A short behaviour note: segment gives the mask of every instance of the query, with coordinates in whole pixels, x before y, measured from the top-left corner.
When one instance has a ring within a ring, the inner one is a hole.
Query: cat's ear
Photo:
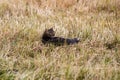
[[[54,31],[53,28],[48,29]]]
[[[48,31],[48,29],[45,29],[45,31]]]

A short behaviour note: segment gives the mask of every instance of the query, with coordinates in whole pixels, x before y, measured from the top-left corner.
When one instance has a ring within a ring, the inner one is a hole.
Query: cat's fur
[[[43,32],[42,41],[45,45],[47,43],[51,43],[55,45],[62,45],[66,44],[69,45],[74,44],[79,42],[80,40],[76,38],[71,39],[59,37],[55,37],[55,30],[54,32],[53,28],[49,28],[51,29],[46,29],[44,33]]]

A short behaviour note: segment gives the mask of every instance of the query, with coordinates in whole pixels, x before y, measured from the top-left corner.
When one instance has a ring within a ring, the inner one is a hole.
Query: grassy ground
[[[59,0],[30,0],[32,1],[26,0],[0,0],[0,80],[119,80],[120,78],[120,0],[63,0],[65,1]],[[77,37],[81,39],[81,42],[78,44],[70,46],[65,45],[63,46],[56,47],[52,45],[46,46],[42,44],[41,39],[42,34],[46,28],[50,28],[53,27],[56,32],[56,36],[59,36],[69,38]]]

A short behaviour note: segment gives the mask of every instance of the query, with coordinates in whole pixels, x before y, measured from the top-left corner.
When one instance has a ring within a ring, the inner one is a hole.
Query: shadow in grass
[[[78,76],[77,74],[75,78],[75,74],[72,73],[69,68],[67,68],[66,73],[66,80],[75,80],[73,79],[78,80],[84,80],[86,75],[87,75],[88,70],[82,68],[82,70],[81,68],[78,74]]]
[[[81,69],[77,78],[75,79],[78,80],[84,80],[86,75],[88,71],[84,69]]]
[[[120,40],[117,38],[116,37],[113,41],[105,43],[104,45],[108,48],[106,49],[117,49],[118,48],[120,44]]]
[[[15,76],[7,71],[5,70],[0,70],[0,80],[14,80]]]

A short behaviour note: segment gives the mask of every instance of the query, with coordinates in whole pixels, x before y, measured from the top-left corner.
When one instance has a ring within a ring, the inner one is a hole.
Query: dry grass
[[[0,0],[0,79],[3,80],[119,80],[120,78],[120,1],[118,0],[60,0]],[[52,45],[46,46],[42,44],[41,40],[41,36],[45,28],[51,28],[52,26],[55,30],[57,36],[68,37],[70,38],[77,37],[81,39],[81,42],[78,44],[70,46],[65,45],[63,46],[56,47]]]

